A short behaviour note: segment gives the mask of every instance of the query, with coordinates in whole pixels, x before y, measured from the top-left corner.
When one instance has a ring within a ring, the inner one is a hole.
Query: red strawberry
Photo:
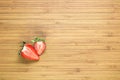
[[[34,42],[34,47],[37,52],[39,56],[42,55],[46,48],[45,40],[39,38],[35,38],[35,39],[31,41]]]
[[[28,43],[23,42],[23,47],[20,52],[20,55],[24,58],[30,60],[39,60],[39,56],[38,56],[36,51],[32,45],[30,44],[26,44]]]

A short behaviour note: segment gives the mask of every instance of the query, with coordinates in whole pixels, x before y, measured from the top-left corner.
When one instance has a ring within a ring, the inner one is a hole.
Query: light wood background
[[[12,80],[120,80],[120,0],[0,0],[0,80],[7,80],[11,79]],[[29,42],[34,36],[38,36],[46,39],[47,49],[45,53],[41,56],[41,60],[37,62],[33,62],[27,61],[20,57],[17,53],[20,48],[20,42],[25,41]]]

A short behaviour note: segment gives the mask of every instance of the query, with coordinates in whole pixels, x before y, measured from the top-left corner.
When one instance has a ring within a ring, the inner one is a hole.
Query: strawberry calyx
[[[24,46],[26,43],[27,42],[23,41],[21,47],[22,47],[18,52],[19,56],[21,52],[22,51]]]
[[[43,39],[36,37],[35,39],[31,40],[33,43],[41,41],[45,42],[45,39]]]

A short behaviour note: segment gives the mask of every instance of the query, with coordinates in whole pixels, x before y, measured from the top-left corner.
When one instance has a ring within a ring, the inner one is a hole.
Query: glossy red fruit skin
[[[40,57],[44,52],[46,48],[46,43],[42,41],[39,41],[34,43],[34,47],[37,52],[37,53]]]
[[[31,60],[39,60],[39,56],[38,56],[36,51],[32,45],[30,44],[24,44],[24,45],[20,53],[21,56],[26,59]]]

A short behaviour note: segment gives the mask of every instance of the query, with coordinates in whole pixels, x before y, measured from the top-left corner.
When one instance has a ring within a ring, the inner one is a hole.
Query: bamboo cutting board
[[[0,0],[0,57],[0,80],[10,80],[8,79],[15,80],[120,80],[120,0]],[[46,39],[47,48],[45,53],[41,57],[40,61],[35,62],[27,61],[20,57],[17,53],[20,48],[20,42],[24,41],[28,42],[36,36],[41,37]]]

